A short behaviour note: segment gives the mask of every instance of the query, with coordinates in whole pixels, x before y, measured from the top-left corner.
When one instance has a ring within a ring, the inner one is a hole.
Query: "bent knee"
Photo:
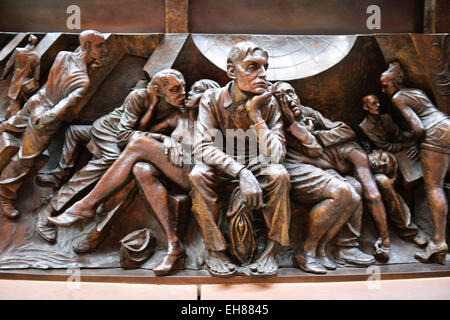
[[[147,176],[145,177],[154,176],[158,176],[159,172],[154,166],[149,163],[145,162],[137,162],[137,163],[133,165],[132,171],[134,176],[138,176],[140,177]]]
[[[392,188],[394,184],[393,180],[383,174],[376,174],[375,177],[377,185],[384,189]]]
[[[274,165],[270,165],[270,166],[263,169],[264,171],[263,173],[269,176],[273,180],[280,181],[278,182],[285,183],[289,183],[290,176],[287,170],[283,165],[275,164]]]
[[[151,147],[154,141],[153,139],[146,136],[137,132],[138,133],[133,134],[129,141],[127,145],[127,149],[133,151],[141,150],[143,149],[147,149]]]
[[[212,171],[211,167],[208,166],[204,164],[196,164],[188,175],[188,177],[192,184],[195,185],[202,181],[207,177],[211,175]]]
[[[330,189],[331,196],[334,200],[339,202],[340,203],[346,203],[348,204],[352,199],[352,190],[350,185],[342,181],[340,181],[335,179],[330,183],[332,183],[332,187]]]

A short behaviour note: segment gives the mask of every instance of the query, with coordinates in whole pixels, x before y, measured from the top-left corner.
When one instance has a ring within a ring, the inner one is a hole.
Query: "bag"
[[[122,268],[127,269],[132,269],[137,268],[144,263],[151,257],[154,252],[154,245],[155,241],[149,230],[145,228],[133,232],[124,237],[120,242],[121,243],[120,254],[120,261]]]
[[[250,263],[254,256],[257,246],[254,236],[253,221],[253,216],[251,211],[243,204],[240,188],[236,187],[232,194],[229,208],[225,216],[229,219],[228,224],[228,234],[230,241],[229,249],[231,254],[242,264]]]

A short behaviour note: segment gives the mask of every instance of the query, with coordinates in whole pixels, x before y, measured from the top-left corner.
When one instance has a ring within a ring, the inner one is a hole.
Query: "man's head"
[[[382,92],[390,97],[392,97],[397,91],[403,87],[404,73],[399,62],[395,61],[395,62],[390,63],[388,68],[380,77],[380,83],[382,87]]]
[[[179,71],[172,69],[165,69],[155,74],[151,80],[148,86],[149,89],[152,94],[159,97],[164,100],[169,104],[175,107],[180,107],[180,108],[184,106],[185,92],[185,83],[183,75]]]
[[[100,33],[94,30],[87,30],[80,33],[79,38],[80,45],[83,51],[87,52],[88,54],[94,61],[95,66],[101,66],[104,60],[107,56],[107,50],[104,36]]]
[[[373,173],[380,173],[384,174],[390,178],[395,179],[398,167],[398,163],[395,157],[391,153],[382,151],[381,149],[376,151],[369,154],[369,159],[370,167]]]
[[[38,41],[38,38],[35,36],[31,34],[30,34],[28,38],[27,44],[32,47],[35,47]]]
[[[365,111],[372,115],[379,115],[380,113],[380,105],[377,96],[373,95],[368,95],[362,98],[362,106]]]
[[[245,93],[258,94],[265,92],[268,87],[268,83],[266,80],[266,71],[268,67],[268,53],[264,50],[250,42],[244,41],[233,46],[228,56],[227,63],[227,73],[230,78],[234,80],[241,91]]]
[[[196,81],[192,86],[191,89],[188,93],[186,99],[185,104],[187,108],[193,108],[197,107],[201,98],[206,90],[213,88],[218,88],[220,87],[218,83],[212,80],[206,79]]]
[[[278,102],[281,103],[282,99],[284,99],[294,114],[296,121],[300,119],[302,112],[302,108],[300,100],[296,93],[294,88],[290,84],[286,82],[276,82],[273,86],[273,91]]]

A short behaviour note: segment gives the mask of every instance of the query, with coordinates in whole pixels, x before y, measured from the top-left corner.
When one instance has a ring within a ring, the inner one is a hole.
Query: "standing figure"
[[[192,210],[201,230],[208,256],[205,262],[207,268],[212,275],[229,276],[236,272],[236,266],[226,255],[228,244],[218,225],[222,210],[219,195],[221,188],[233,180],[238,180],[243,204],[249,210],[262,216],[266,226],[266,246],[255,262],[248,266],[253,275],[274,275],[279,267],[276,257],[278,245],[289,246],[289,235],[290,213],[289,192],[290,186],[288,173],[281,163],[285,155],[285,139],[282,127],[281,113],[271,91],[270,84],[266,80],[266,70],[268,66],[268,53],[251,42],[241,42],[232,47],[227,59],[227,74],[232,80],[225,87],[206,91],[200,102],[199,113],[196,129],[194,155],[197,160],[202,162],[195,165],[189,175],[192,185]]]
[[[382,194],[385,205],[388,209],[389,217],[397,229],[401,238],[407,241],[410,241],[420,246],[425,246],[427,241],[424,237],[420,235],[418,228],[412,221],[410,209],[400,194],[395,189],[395,184],[396,170],[392,169],[398,167],[396,158],[391,153],[395,153],[404,150],[410,150],[414,143],[412,136],[409,132],[401,131],[392,119],[389,114],[380,114],[378,98],[374,95],[369,95],[362,98],[363,108],[366,112],[366,116],[359,126],[372,143],[380,149],[372,151],[369,155],[370,162],[373,173],[378,186]],[[390,171],[390,174],[385,171]]]
[[[278,82],[274,85],[276,96],[281,106],[287,134],[287,154],[284,164],[290,174],[291,188],[291,195],[294,201],[313,205],[310,211],[307,231],[303,245],[295,257],[295,264],[304,271],[314,273],[326,273],[327,269],[334,270],[337,266],[327,255],[326,248],[328,243],[336,236],[337,249],[335,255],[337,261],[359,266],[368,266],[374,263],[376,259],[358,249],[362,217],[361,186],[354,178],[341,176],[336,170],[346,166],[346,156],[358,147],[352,143],[355,135],[352,129],[343,122],[333,122],[324,117],[317,111],[302,105],[293,87],[285,82]]]
[[[39,87],[40,69],[40,58],[34,50],[38,41],[37,37],[33,35],[29,35],[27,45],[23,48],[17,48],[11,57],[8,61],[2,74],[0,80],[3,80],[14,66],[14,71],[8,91],[8,98],[11,100],[2,121],[8,119],[19,111],[22,106],[28,99],[31,94]]]
[[[434,231],[432,239],[428,244],[424,252],[416,252],[415,257],[422,262],[435,261],[444,265],[448,247],[446,241],[446,226],[448,211],[448,200],[444,188],[444,180],[449,168],[450,154],[450,121],[447,115],[437,109],[423,91],[418,89],[406,88],[404,84],[404,73],[399,62],[392,62],[387,70],[381,75],[380,80],[383,92],[391,98],[393,104],[401,113],[411,128],[416,140],[416,149],[420,151],[420,156],[425,185]]]
[[[167,183],[174,183],[187,193],[192,189],[187,175],[193,167],[191,160],[192,139],[194,132],[194,122],[197,118],[199,101],[205,90],[212,88],[219,88],[218,83],[206,79],[195,82],[187,96],[185,106],[174,106],[173,112],[169,117],[158,124],[150,128],[151,133],[163,132],[171,136],[161,134],[158,140],[144,134],[135,134],[119,157],[105,173],[90,193],[59,216],[48,219],[54,224],[60,226],[68,226],[81,219],[90,219],[94,217],[97,207],[117,191],[121,189],[134,177],[146,200],[155,213],[167,236],[168,242],[168,251],[162,262],[152,270],[158,275],[163,275],[173,270],[182,268],[185,251],[176,232],[176,220],[169,208],[168,190]]]
[[[160,135],[146,132],[149,125],[158,123],[166,119],[168,115],[172,112],[173,106],[181,106],[184,102],[184,76],[179,72],[172,69],[165,69],[155,74],[146,88],[133,90],[126,98],[123,104],[94,122],[90,131],[91,137],[88,147],[95,156],[85,166],[74,174],[50,199],[46,205],[38,209],[37,231],[47,241],[52,242],[56,240],[56,228],[47,218],[61,213],[62,209],[81,192],[94,185],[102,176],[120,155],[122,151],[134,135],[139,132],[143,135],[153,136],[159,140]]]
[[[70,52],[62,51],[57,55],[49,73],[47,83],[34,95],[29,99],[22,109],[9,119],[0,125],[0,131],[7,131],[19,133],[24,132],[23,140],[19,150],[2,171],[0,175],[0,209],[4,215],[10,218],[16,218],[20,213],[13,207],[12,200],[17,198],[16,192],[22,184],[38,156],[48,147],[52,139],[64,121],[72,121],[80,111],[78,105],[87,92],[90,84],[88,70],[90,66],[101,66],[102,62],[106,57],[107,51],[103,35],[97,31],[89,30],[80,33],[79,39],[82,50],[78,52]]]

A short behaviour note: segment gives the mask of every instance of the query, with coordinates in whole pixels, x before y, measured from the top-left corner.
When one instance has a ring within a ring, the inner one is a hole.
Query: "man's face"
[[[289,107],[292,111],[294,115],[297,120],[299,119],[302,113],[302,107],[299,99],[296,93],[294,88],[288,84],[283,84],[278,87],[276,93],[275,91],[275,96],[279,99],[285,99]]]
[[[249,54],[241,61],[237,61],[233,63],[235,71],[235,80],[240,90],[247,93],[260,94],[266,91],[268,87],[268,84],[266,80],[266,70],[268,66],[268,59],[264,54],[262,50],[255,50],[253,54]]]
[[[191,89],[187,94],[185,104],[187,108],[193,108],[197,106],[205,90],[204,89],[202,85],[197,82],[191,87]]]
[[[96,65],[99,66],[103,63],[108,54],[107,49],[104,38],[97,36],[92,38],[90,41],[90,45],[88,48],[88,52],[90,57],[95,60]]]
[[[371,95],[365,98],[364,110],[366,110],[369,114],[374,115],[379,115],[379,107],[380,109],[379,101],[377,97],[373,95]]]
[[[390,97],[392,97],[398,90],[398,89],[393,83],[391,80],[385,78],[381,78],[380,82],[382,87],[382,92]]]
[[[382,173],[387,175],[390,176],[394,173],[395,173],[395,164],[392,158],[388,156],[388,154],[379,150],[376,152],[374,152],[369,155],[369,159],[370,167],[374,173]]]
[[[168,104],[172,105],[172,106],[180,108],[184,106],[185,92],[185,83],[183,79],[179,79],[176,75],[169,75],[167,79],[167,84],[163,87],[162,92],[162,96]]]

